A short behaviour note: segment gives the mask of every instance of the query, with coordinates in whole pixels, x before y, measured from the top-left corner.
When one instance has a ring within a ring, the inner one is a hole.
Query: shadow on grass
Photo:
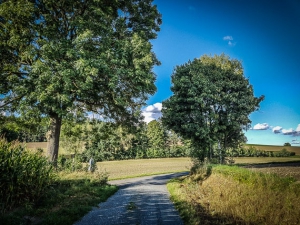
[[[95,207],[101,202],[105,201],[119,189],[116,186],[108,185],[95,180],[87,179],[78,179],[74,180],[59,180],[53,183],[36,203],[30,203],[6,213],[0,216],[1,225],[29,224],[36,225],[46,225],[50,224],[65,225],[72,224],[78,220]]]
[[[209,212],[206,208],[195,202],[191,203],[192,202],[182,201],[175,201],[175,206],[179,212],[179,213],[181,217],[184,222],[184,224],[189,225],[199,224],[204,225],[256,225],[256,224],[243,221],[242,219],[230,217],[231,216],[226,216],[215,213]]]

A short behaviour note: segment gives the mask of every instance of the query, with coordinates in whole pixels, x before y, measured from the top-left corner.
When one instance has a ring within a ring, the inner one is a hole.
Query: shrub
[[[25,203],[26,204],[35,202],[42,195],[49,184],[53,181],[54,175],[52,171],[52,167],[44,156],[38,151],[34,153],[28,151],[21,145],[17,142],[7,142],[4,138],[0,138],[0,175],[1,173],[0,182],[0,210],[3,212]]]
[[[70,155],[68,158],[63,155],[59,156],[57,161],[57,165],[56,169],[59,171],[63,171],[70,172],[80,171],[84,169],[81,160],[81,156],[77,155]]]
[[[286,150],[288,149],[284,148],[278,152],[274,153],[275,157],[285,157],[294,156],[295,154],[295,152],[290,152]]]

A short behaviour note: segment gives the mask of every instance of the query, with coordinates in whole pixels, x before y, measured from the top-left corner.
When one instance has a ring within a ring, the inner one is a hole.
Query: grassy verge
[[[211,175],[206,177],[198,173],[193,176],[174,180],[168,183],[168,188],[174,202],[186,224],[273,224],[300,224],[300,189],[300,184],[290,177],[283,178],[273,174],[268,174],[251,171],[243,168],[228,166],[217,166],[213,167]]]
[[[77,177],[76,173],[72,174],[60,173],[59,176],[55,182],[47,191],[43,197],[34,205],[28,204],[13,211],[0,216],[1,224],[8,224],[12,225],[16,224],[29,224],[50,225],[54,224],[59,225],[65,225],[72,224],[82,217],[94,207],[96,207],[99,203],[104,201],[117,191],[117,187],[105,184],[106,178],[101,174],[92,174],[85,173],[85,175],[81,174],[81,178]]]

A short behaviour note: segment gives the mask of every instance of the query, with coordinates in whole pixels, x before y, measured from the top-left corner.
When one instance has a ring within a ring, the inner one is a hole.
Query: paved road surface
[[[173,173],[175,174],[160,175],[113,181],[109,183],[120,187],[116,194],[110,197],[106,202],[99,204],[99,207],[94,209],[83,217],[80,221],[76,222],[75,225],[118,225],[122,224],[139,225],[182,225],[183,223],[169,198],[169,192],[167,191],[166,184],[169,179],[188,174],[186,173]]]

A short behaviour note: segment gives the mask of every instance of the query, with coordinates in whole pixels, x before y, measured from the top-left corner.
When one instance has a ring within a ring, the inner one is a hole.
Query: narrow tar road
[[[189,174],[186,172],[178,173],[143,177],[139,178],[135,178],[113,181],[108,183],[119,186],[119,189],[116,194],[110,197],[106,202],[99,204],[99,207],[94,209],[83,217],[80,221],[76,222],[75,225],[118,225],[122,224],[137,225],[182,225],[183,223],[172,202],[170,201],[168,192],[166,186],[167,181],[173,178]]]

